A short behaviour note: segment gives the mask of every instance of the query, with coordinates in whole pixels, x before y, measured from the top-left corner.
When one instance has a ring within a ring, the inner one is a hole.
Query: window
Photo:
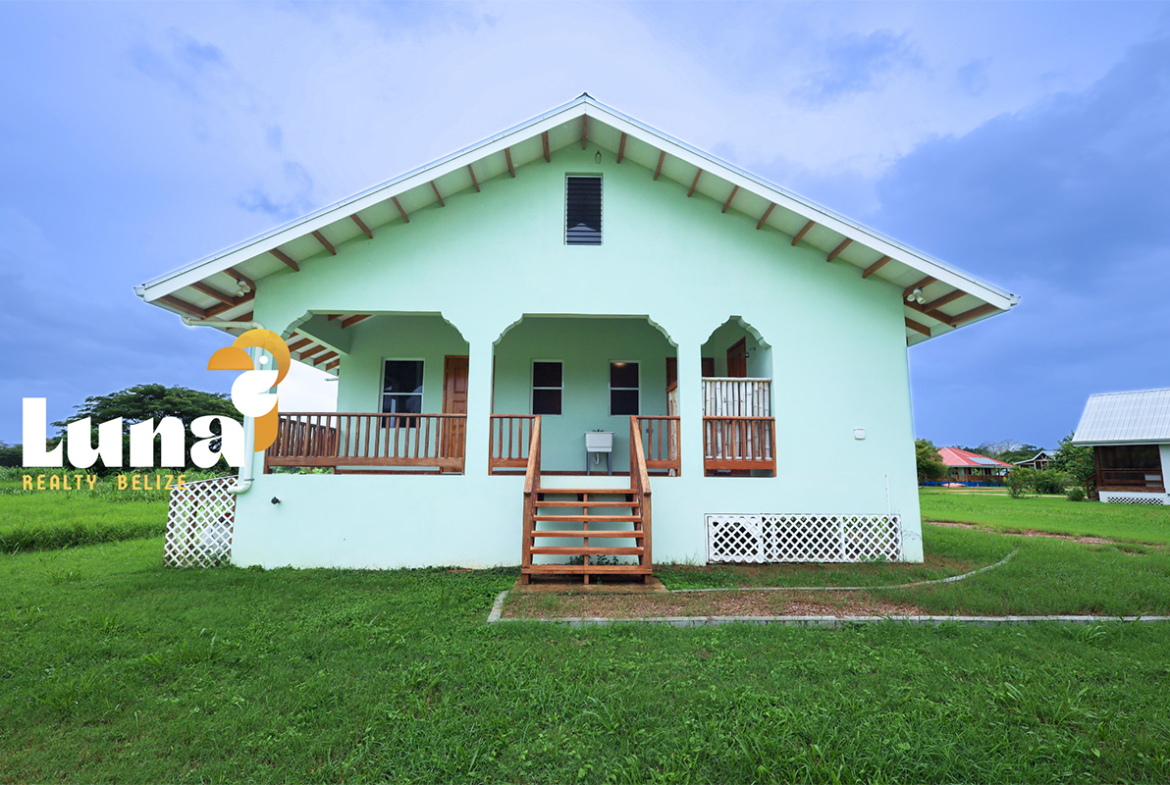
[[[422,413],[423,372],[423,360],[386,360],[384,366],[384,377],[382,395],[382,413]],[[389,427],[417,427],[418,418],[403,418],[400,426],[397,418],[390,418]]]
[[[561,361],[534,361],[532,368],[532,415],[562,415],[563,374]]]
[[[602,212],[601,193],[601,178],[597,176],[567,176],[566,181],[565,245],[600,245]]]
[[[639,364],[635,362],[611,362],[610,367],[610,393],[611,415],[639,415]]]

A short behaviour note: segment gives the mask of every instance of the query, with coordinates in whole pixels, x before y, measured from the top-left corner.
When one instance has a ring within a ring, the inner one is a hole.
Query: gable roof
[[[1007,463],[985,456],[958,448],[952,447],[944,447],[939,449],[939,456],[943,463],[950,467],[970,467],[983,468],[1000,467],[1011,468],[1012,464]]]
[[[1170,388],[1150,390],[1095,394],[1090,396],[1074,434],[1073,443],[1078,445],[1137,444],[1170,443]]]
[[[571,144],[591,142],[647,169],[687,187],[689,196],[698,193],[757,220],[756,230],[773,229],[794,246],[801,242],[826,253],[826,262],[856,266],[861,276],[881,278],[903,288],[907,343],[913,344],[1007,310],[1020,298],[665,134],[582,94],[572,101],[464,149],[135,287],[136,294],[146,302],[224,330],[233,329],[225,321],[251,321],[257,279],[291,269],[296,271],[311,258],[337,254],[336,246],[356,237],[406,224],[412,212],[443,203],[445,197],[479,186],[486,181],[542,159]]]
[[[1056,451],[1048,450],[1041,450],[1032,457],[1019,461],[1013,463],[1016,465],[1020,465],[1037,461],[1037,460],[1042,458],[1046,459],[1050,459],[1054,457]]]

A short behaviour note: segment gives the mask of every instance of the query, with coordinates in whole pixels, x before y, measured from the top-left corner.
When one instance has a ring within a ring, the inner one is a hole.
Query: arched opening
[[[576,316],[527,314],[503,332],[494,345],[490,471],[495,474],[522,473],[527,463],[530,431],[534,417],[541,416],[541,472],[547,475],[628,474],[630,462],[631,415],[637,418],[649,471],[677,472],[678,432],[677,415],[677,351],[665,331],[645,316]]]
[[[465,459],[469,345],[457,328],[438,313],[313,313],[297,323],[286,338],[295,359],[314,364],[317,357],[334,357],[327,361],[337,368],[337,412],[282,412],[277,441],[266,455],[266,466],[330,470],[334,473],[462,473]]]
[[[739,316],[734,316],[714,331],[702,347],[702,377],[704,409],[704,467],[706,476],[748,477],[775,476],[775,423],[772,406],[772,351],[759,332]]]

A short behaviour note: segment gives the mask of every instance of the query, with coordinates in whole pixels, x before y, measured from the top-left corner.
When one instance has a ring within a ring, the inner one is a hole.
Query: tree
[[[1008,463],[1013,463],[1033,457],[1044,448],[1022,442],[1008,439],[995,442],[985,442],[974,448],[961,448],[975,453]]]
[[[124,438],[123,455],[128,456],[128,434],[130,426],[137,423],[152,420],[157,424],[164,417],[176,417],[183,422],[186,432],[185,454],[189,456],[191,447],[198,439],[191,434],[190,425],[195,418],[207,415],[219,415],[238,420],[240,415],[227,394],[205,392],[182,387],[170,387],[160,384],[143,384],[105,395],[88,397],[83,404],[75,407],[75,413],[71,420],[51,423],[63,432],[68,422],[89,417],[95,442],[97,425],[121,416]]]
[[[1091,447],[1072,445],[1073,433],[1061,440],[1060,445],[1051,462],[1051,466],[1057,470],[1063,472],[1078,484],[1084,487],[1086,494],[1090,492],[1089,482],[1096,472],[1096,468],[1092,449]]]
[[[938,448],[930,441],[926,439],[917,439],[915,443],[915,448],[918,478],[920,482],[927,481],[941,480],[948,475],[948,468],[940,459]]]

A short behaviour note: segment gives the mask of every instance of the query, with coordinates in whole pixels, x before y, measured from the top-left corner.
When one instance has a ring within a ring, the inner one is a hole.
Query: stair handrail
[[[651,504],[651,490],[638,416],[630,415],[630,464],[631,486],[636,499],[640,504],[641,523],[643,535],[643,552],[639,560],[642,566],[652,567]]]
[[[522,568],[527,568],[531,566],[532,556],[531,552],[533,533],[535,527],[536,497],[540,473],[541,453],[541,416],[534,417],[530,438],[529,454],[525,478],[523,507],[522,550]]]

